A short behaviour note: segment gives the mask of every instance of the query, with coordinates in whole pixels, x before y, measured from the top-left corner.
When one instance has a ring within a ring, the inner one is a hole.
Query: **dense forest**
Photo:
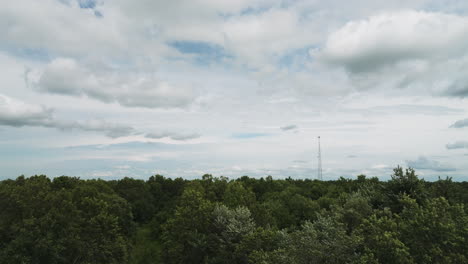
[[[354,180],[342,178],[336,181],[298,180],[289,178],[278,180],[269,177],[257,179],[245,176],[234,180],[206,175],[197,180],[171,179],[156,174],[146,181],[127,178],[112,181],[88,180],[64,176],[51,179],[45,176],[19,177],[15,180],[0,181],[0,263],[224,263],[399,263],[468,263],[468,182],[454,182],[449,178],[431,182],[418,178],[413,169],[404,169],[397,167],[388,182],[360,175]]]

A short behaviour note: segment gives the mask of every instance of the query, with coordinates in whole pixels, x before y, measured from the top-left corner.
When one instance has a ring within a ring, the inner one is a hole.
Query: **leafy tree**
[[[76,179],[61,178],[54,184],[44,176],[34,176],[27,179],[20,177],[14,182],[0,185],[0,206],[1,210],[0,233],[1,246],[0,251],[0,263],[121,263],[127,261],[129,244],[127,239],[131,234],[131,213],[130,208],[126,202],[100,181],[93,181],[76,183]]]
[[[468,240],[468,217],[462,205],[450,205],[446,199],[442,197],[428,200],[425,206],[419,205],[415,200],[408,197],[404,197],[402,202],[406,205],[401,214],[401,225],[400,223],[402,241],[410,248],[410,252],[417,263],[467,263],[468,259],[466,255],[468,251],[467,238]]]
[[[378,263],[384,264],[401,263],[414,263],[409,250],[408,246],[401,241],[401,232],[398,225],[398,218],[393,217],[391,212],[388,209],[372,215],[368,218],[364,219],[360,227],[357,232],[363,239],[364,248],[363,251],[364,255],[370,256]]]
[[[414,199],[419,203],[423,203],[427,196],[426,190],[424,188],[424,181],[419,179],[416,174],[414,169],[409,168],[404,171],[402,167],[396,167],[393,174],[391,178],[387,185],[387,193],[390,206],[394,212],[399,212],[402,210],[402,206],[399,202],[402,196],[406,195]]]
[[[165,225],[162,238],[163,244],[163,259],[165,263],[203,263],[208,253],[210,246],[208,236],[210,229],[209,221],[214,207],[213,203],[206,199],[203,188],[199,185],[195,184],[186,189],[182,195],[177,206],[173,217],[169,219]]]
[[[201,263],[205,264],[226,263],[351,263],[356,264],[415,263],[468,263],[468,215],[465,209],[468,203],[468,182],[456,182],[449,178],[428,182],[419,179],[414,170],[397,167],[389,181],[385,182],[359,175],[356,180],[341,178],[335,181],[324,181],[295,179],[251,178],[244,176],[235,180],[207,174],[196,180],[172,179],[158,175],[152,176],[146,181],[127,178],[115,181],[87,180],[63,176],[51,180],[43,175],[0,181],[0,263],[129,263],[134,264],[163,263]]]
[[[355,263],[360,259],[358,254],[356,254],[360,241],[358,237],[347,235],[344,226],[333,219],[329,217],[320,217],[314,222],[306,222],[302,225],[301,229],[290,233],[284,231],[280,231],[283,237],[280,248],[270,252],[257,252],[254,256],[254,261],[258,263],[289,263],[293,264],[320,263]]]
[[[248,208],[252,208],[255,205],[256,201],[255,193],[252,190],[245,188],[241,181],[233,181],[228,184],[225,192],[223,198],[223,203],[229,207],[234,208],[240,206],[244,206]]]
[[[251,216],[249,209],[241,206],[234,209],[231,209],[224,205],[216,205],[213,211],[212,220],[213,225],[212,230],[214,234],[211,236],[213,241],[214,248],[212,249],[211,256],[207,261],[207,263],[247,263],[248,257],[250,250],[242,247],[241,244],[244,238],[255,231],[255,224]]]
[[[132,209],[133,216],[135,221],[139,223],[143,223],[149,221],[152,217],[155,212],[155,205],[154,198],[151,194],[150,190],[150,186],[142,180],[137,180],[126,177],[116,182],[113,189],[131,205]]]

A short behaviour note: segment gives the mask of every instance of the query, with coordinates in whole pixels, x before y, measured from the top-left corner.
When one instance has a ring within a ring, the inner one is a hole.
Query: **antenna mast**
[[[320,136],[318,136],[318,162],[317,175],[317,179],[321,181],[322,179],[322,164],[321,155],[320,140]]]

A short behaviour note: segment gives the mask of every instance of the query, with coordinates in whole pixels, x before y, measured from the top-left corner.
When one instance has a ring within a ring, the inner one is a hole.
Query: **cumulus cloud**
[[[346,69],[354,86],[359,89],[369,89],[380,88],[385,89],[406,88],[417,94],[428,94],[451,97],[468,97],[468,80],[465,69],[468,65],[468,17],[452,14],[421,11],[400,11],[374,15],[367,19],[351,21],[338,30],[329,35],[325,45],[320,54],[321,59],[333,65],[338,65]]]
[[[468,148],[468,141],[455,141],[457,142],[447,144],[446,147],[446,148],[451,150],[452,149],[461,149]]]
[[[467,127],[468,125],[468,119],[462,119],[464,120],[459,120],[454,123],[449,127],[451,128],[460,128]]]
[[[50,126],[53,122],[53,118],[52,116],[53,110],[43,106],[35,105],[30,105],[15,99],[0,94],[0,123],[1,125],[17,127],[28,126]]]
[[[6,45],[10,47],[32,49],[45,49],[47,52],[79,55],[100,54],[117,54],[128,47],[128,41],[134,38],[125,38],[125,26],[122,19],[118,18],[118,13],[107,14],[114,19],[99,19],[92,10],[82,9],[76,1],[65,1],[45,0],[40,2],[24,0],[19,0],[14,2],[10,1],[4,2],[0,11],[0,39],[2,46]]]
[[[100,120],[77,121],[69,122],[71,121],[57,120],[53,114],[53,110],[42,106],[28,104],[4,95],[0,95],[0,125],[16,127],[29,126],[55,128],[61,130],[71,130],[75,129],[85,131],[103,132],[107,136],[113,138],[128,136],[135,133],[135,131],[132,127]]]
[[[73,96],[86,96],[107,103],[111,103],[116,102],[123,106],[130,107],[161,108],[172,108],[185,107],[192,103],[195,98],[193,91],[189,88],[174,87],[166,82],[161,81],[152,74],[138,73],[126,73],[106,68],[93,69],[80,64],[76,60],[69,58],[59,58],[52,61],[44,70],[35,84],[41,90],[49,93]]]
[[[197,133],[193,133],[185,134],[169,132],[161,132],[157,133],[149,133],[145,135],[146,138],[155,139],[169,138],[173,140],[180,141],[184,141],[199,138],[201,137],[201,135]]]
[[[431,170],[439,172],[442,172],[455,171],[456,169],[452,167],[445,165],[443,165],[439,162],[435,160],[428,159],[428,158],[423,156],[419,156],[416,160],[407,160],[406,162],[408,166],[413,168],[416,169],[427,170]]]
[[[285,131],[297,129],[299,127],[296,125],[288,125],[286,126],[280,127],[281,130]]]
[[[256,67],[260,66],[264,67],[266,63],[272,63],[271,59],[288,51],[301,48],[317,41],[316,36],[309,34],[301,23],[304,23],[299,14],[293,10],[272,8],[265,12],[234,16],[225,22],[222,29],[225,36],[225,46],[245,62]]]
[[[462,52],[466,52],[468,41],[468,18],[455,15],[417,11],[403,11],[392,13],[385,13],[368,18],[370,19],[349,22],[343,27],[329,36],[322,54],[326,60],[343,65],[351,71],[356,72],[373,70],[377,67],[401,61],[414,59],[443,58],[457,57]]]
[[[102,132],[107,136],[111,138],[115,138],[128,136],[137,133],[133,127],[114,123],[108,122],[104,120],[88,120],[86,121],[77,121],[69,123],[70,122],[61,122],[57,121],[54,125],[56,128],[65,130],[70,129],[76,129],[86,131]]]

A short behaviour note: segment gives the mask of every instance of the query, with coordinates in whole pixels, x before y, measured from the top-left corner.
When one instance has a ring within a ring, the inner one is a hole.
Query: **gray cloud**
[[[286,126],[280,127],[281,130],[286,131],[296,129],[299,127],[296,125],[288,125]]]
[[[25,103],[3,95],[0,95],[0,125],[16,127],[31,126],[53,128],[61,130],[75,130],[102,132],[107,136],[113,138],[128,136],[135,133],[134,128],[128,126],[112,123],[102,120],[75,121],[71,122],[62,120],[57,120],[53,114],[53,110],[44,106],[32,105]]]
[[[166,82],[161,81],[152,74],[138,73],[131,73],[116,71],[105,66],[97,68],[83,66],[73,59],[67,58],[60,58],[54,60],[47,66],[38,80],[34,83],[40,90],[48,93],[72,96],[86,96],[107,103],[116,102],[123,106],[130,107],[161,108],[178,108],[185,107],[192,103],[195,99],[193,91],[189,88],[174,87]]]
[[[169,132],[160,132],[158,133],[149,133],[144,136],[147,138],[156,139],[169,138],[173,140],[180,141],[184,141],[199,138],[201,137],[201,135],[197,133],[184,134]]]
[[[420,156],[415,160],[407,160],[406,162],[408,166],[413,168],[416,169],[427,170],[431,170],[439,172],[442,172],[455,171],[456,169],[452,167],[445,165],[443,165],[439,162],[435,160],[431,160],[426,157],[422,156]]]
[[[415,105],[402,104],[398,105],[382,106],[373,107],[366,110],[373,112],[377,114],[393,114],[396,112],[403,114],[411,114],[432,115],[448,115],[452,114],[461,113],[465,111],[463,109],[453,108],[444,106],[434,105]]]
[[[461,149],[468,148],[468,141],[455,141],[457,142],[447,144],[446,147],[448,149]]]
[[[307,163],[310,161],[302,160],[293,160],[294,163]]]
[[[467,97],[468,93],[466,73],[468,49],[468,17],[454,14],[446,14],[439,12],[415,11],[408,11],[386,12],[363,19],[351,21],[338,30],[329,35],[325,45],[319,56],[325,62],[343,67],[349,74],[350,80],[355,87],[363,90],[379,88],[383,89],[406,88],[419,94],[423,93],[449,97]]]
[[[458,55],[460,51],[464,53],[468,38],[468,18],[449,14],[412,11],[401,11],[390,13],[384,13],[362,20],[349,22],[343,27],[329,36],[323,53],[324,59],[343,65],[352,72],[373,71],[377,68],[403,60],[403,61],[424,58],[441,57],[449,58]]]
[[[0,94],[0,124],[8,126],[18,127],[27,126],[50,126],[53,122],[53,110],[45,107],[45,106],[32,105],[26,104],[22,102],[6,96]]]
[[[171,136],[171,139],[176,140],[184,141],[187,140],[199,138],[201,135],[197,133],[194,133],[190,134],[178,134]]]
[[[449,85],[449,89],[443,92],[443,96],[444,95],[451,97],[457,97],[464,98],[468,96],[468,79],[465,78],[467,77],[464,77],[457,80],[454,80],[452,84]]]
[[[468,119],[462,119],[464,120],[459,120],[454,123],[449,127],[451,128],[460,128],[467,127],[468,125]]]
[[[89,120],[87,121],[78,121],[70,123],[66,122],[55,122],[54,127],[64,130],[71,130],[75,129],[85,131],[103,132],[107,137],[114,138],[123,137],[131,135],[136,133],[135,129],[132,127],[114,123],[111,123],[104,120]]]

